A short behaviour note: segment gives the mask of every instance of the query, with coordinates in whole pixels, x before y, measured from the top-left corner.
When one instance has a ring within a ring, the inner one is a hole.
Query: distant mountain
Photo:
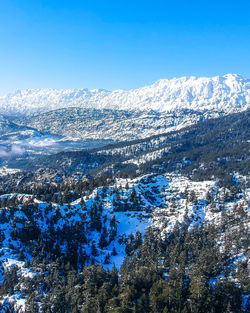
[[[128,91],[116,90],[112,92],[98,89],[94,90],[83,89],[75,90],[60,90],[46,89],[17,91],[4,97],[0,97],[0,145],[9,146],[18,144],[27,151],[38,153],[49,153],[87,148],[99,147],[111,142],[143,139],[147,137],[181,129],[207,120],[247,110],[250,103],[250,81],[238,75],[229,74],[221,77],[205,78],[186,77],[169,80],[161,80],[150,86]]]
[[[219,117],[225,114],[223,111],[210,111],[206,110],[202,112],[190,110],[177,110],[170,112],[142,111],[101,109],[95,109],[67,108],[69,109],[61,109],[18,119],[18,124],[36,128],[37,130],[55,135],[63,136],[67,140],[80,140],[84,139],[105,140],[116,140],[116,141],[137,139],[178,129],[212,118]]]
[[[131,141],[124,141],[89,150],[80,150],[80,144],[76,142],[79,151],[72,151],[62,152],[57,154],[32,156],[27,162],[29,156],[25,155],[21,158],[10,160],[8,164],[12,168],[26,169],[32,171],[41,167],[61,170],[65,173],[72,173],[76,171],[94,176],[118,169],[121,173],[126,172],[134,174],[139,167],[143,174],[147,174],[153,170],[161,169],[163,165],[171,167],[168,170],[180,169],[188,175],[205,177],[206,171],[209,179],[211,178],[213,173],[225,175],[225,171],[229,172],[234,169],[243,174],[247,175],[249,168],[249,130],[250,110],[244,112],[231,114],[220,118],[212,119],[171,132],[156,134],[153,136]]]
[[[199,78],[193,77],[186,77],[160,80],[153,84],[145,87],[128,91],[120,90],[109,91],[101,89],[90,90],[86,89],[59,90],[53,89],[38,89],[18,90],[0,98],[0,113],[7,115],[30,115],[70,107],[100,109],[133,110],[152,110],[160,112],[186,109],[200,111],[205,110],[222,110],[230,113],[243,110],[247,108],[250,102],[250,80],[236,74],[228,74],[223,76],[218,76],[210,78],[203,77]]]
[[[24,126],[18,125],[1,115],[0,116],[0,143],[1,145],[2,141],[7,140],[10,138],[13,140],[20,140],[20,136],[22,139],[27,138],[34,136],[40,136],[41,134],[35,129],[31,127]]]

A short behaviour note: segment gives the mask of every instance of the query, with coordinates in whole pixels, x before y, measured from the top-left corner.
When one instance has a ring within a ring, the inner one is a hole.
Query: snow
[[[19,113],[25,114],[38,113],[65,108],[74,107],[104,109],[133,110],[154,110],[159,112],[172,111],[177,109],[208,110],[216,109],[225,110],[232,112],[245,109],[249,106],[250,100],[250,80],[236,74],[228,74],[223,76],[218,76],[210,78],[206,77],[189,77],[175,78],[170,80],[166,79],[162,79],[149,86],[128,91],[122,90],[109,91],[96,89],[92,90],[84,89],[73,89],[67,90],[57,89],[39,89],[17,90],[16,92],[0,97],[0,113],[15,115]]]
[[[0,170],[0,176],[5,176],[9,174],[14,174],[20,172],[20,171],[21,170],[17,169],[8,168],[4,166],[5,167],[1,167]]]

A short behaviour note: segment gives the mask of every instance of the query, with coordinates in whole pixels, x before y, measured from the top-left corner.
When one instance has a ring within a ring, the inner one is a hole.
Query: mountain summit
[[[186,109],[199,111],[208,110],[221,110],[228,113],[231,112],[241,111],[247,108],[250,102],[250,80],[236,74],[228,74],[223,76],[216,76],[211,78],[205,77],[197,78],[193,76],[170,79],[162,79],[149,86],[127,91],[121,90],[108,91],[103,89],[71,89],[67,90],[59,89],[36,89],[18,90],[5,96],[0,97],[0,113],[7,115],[11,115],[22,114],[27,115],[41,113],[59,109],[72,107],[102,109],[131,110],[152,110],[160,112],[172,111],[178,109]]]

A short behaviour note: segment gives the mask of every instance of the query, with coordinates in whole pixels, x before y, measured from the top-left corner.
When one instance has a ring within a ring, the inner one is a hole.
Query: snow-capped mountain
[[[193,77],[189,77],[175,78],[170,80],[166,79],[162,79],[151,85],[141,88],[127,91],[123,90],[119,90],[109,91],[101,89],[90,90],[86,89],[59,90],[53,89],[38,89],[18,90],[5,96],[0,97],[0,113],[7,115],[26,114],[33,114],[71,107],[102,109],[131,110],[152,110],[160,112],[176,110],[176,109],[209,110],[215,109],[230,112],[240,111],[246,109],[250,102],[250,80],[236,74],[228,74],[223,76],[218,76],[210,78],[203,77],[199,78]]]
[[[238,75],[229,74],[221,77],[207,78],[197,78],[193,77],[168,80],[161,80],[150,86],[128,91],[117,90],[112,92],[101,90],[60,90],[46,89],[17,91],[4,97],[0,97],[0,144],[5,145],[16,144],[30,148],[39,147],[44,148],[44,143],[50,151],[59,151],[73,149],[91,148],[104,145],[108,142],[141,139],[151,136],[177,130],[214,118],[246,110],[250,103],[250,80],[245,79]]]

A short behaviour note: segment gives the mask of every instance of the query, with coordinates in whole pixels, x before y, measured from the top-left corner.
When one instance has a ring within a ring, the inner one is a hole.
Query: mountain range
[[[202,110],[221,110],[229,112],[245,109],[250,101],[250,80],[236,74],[228,74],[223,76],[218,76],[210,78],[203,77],[199,78],[193,77],[189,77],[175,78],[170,80],[166,79],[162,79],[149,86],[137,89],[127,91],[121,90],[108,91],[103,89],[96,89],[92,90],[84,89],[72,89],[68,90],[56,89],[36,89],[18,90],[5,96],[0,97],[0,113],[7,115],[28,115],[50,111],[69,107],[103,109],[129,110],[153,110],[159,112],[173,111],[177,109]]]
[[[19,90],[6,96],[0,97],[0,145],[21,145],[31,152],[41,153],[41,147],[44,152],[82,149],[102,146],[108,143],[127,140],[141,139],[154,135],[177,130],[213,118],[221,117],[229,114],[244,111],[250,106],[250,80],[235,74],[206,78],[184,77],[170,80],[162,79],[149,86],[129,91],[117,90],[113,91],[80,89],[69,90],[39,89]]]

